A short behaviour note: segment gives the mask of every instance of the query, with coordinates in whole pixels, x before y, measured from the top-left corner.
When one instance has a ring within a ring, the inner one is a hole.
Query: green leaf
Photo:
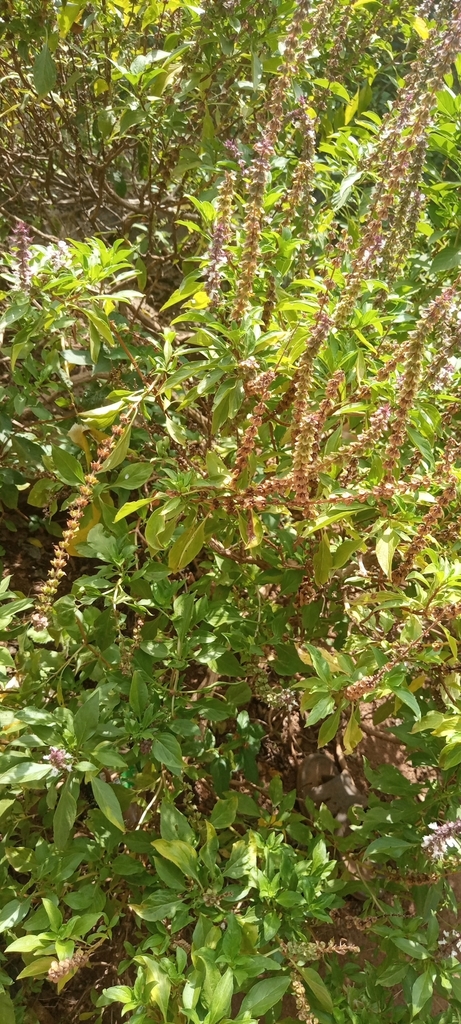
[[[171,986],[168,976],[162,969],[158,962],[154,957],[147,955],[141,955],[134,958],[136,962],[145,968],[148,983],[150,987],[149,996],[150,1002],[156,1004],[159,1008],[164,1021],[166,1021],[167,1017]]]
[[[355,708],[351,714],[350,718],[345,730],[343,738],[345,753],[349,756],[353,751],[361,741],[364,735],[360,727],[359,720],[359,711]]]
[[[121,400],[112,404],[80,412],[80,418],[90,424],[95,426],[100,429],[103,430],[110,426],[116,418],[118,413],[122,411],[125,403]]]
[[[60,484],[47,478],[41,478],[35,482],[33,486],[27,495],[27,503],[35,507],[43,508],[49,504],[54,494],[60,490]]]
[[[93,310],[83,308],[81,311],[89,319],[93,326],[110,346],[112,348],[115,344],[115,340],[106,317],[98,311],[97,313]]]
[[[412,734],[427,730],[434,730],[441,726],[445,722],[445,717],[441,712],[435,711],[431,711],[418,722],[414,724],[411,730]]]
[[[339,211],[348,201],[353,192],[355,183],[362,177],[363,171],[355,171],[346,176],[341,183],[339,190],[332,198],[332,205],[335,211]],[[346,117],[348,110],[352,110],[357,100],[358,103],[358,93],[354,100],[351,101],[346,108]]]
[[[204,543],[204,536],[205,520],[202,520],[198,525],[194,525],[182,533],[180,537],[176,540],[169,552],[168,563],[169,567],[175,572],[181,570],[186,566],[198,555],[202,548]]]
[[[377,855],[397,859],[403,855],[406,851],[414,847],[414,844],[408,842],[398,836],[381,836],[370,843],[363,854],[364,859],[371,858]]]
[[[448,770],[455,767],[461,763],[461,744],[459,740],[447,743],[444,748],[443,748],[439,757],[439,765],[444,770]]]
[[[126,761],[116,750],[100,745],[93,751],[93,759],[101,765],[105,767],[126,769],[128,767]]]
[[[434,258],[430,267],[430,272],[434,274],[443,273],[458,267],[461,261],[461,252],[458,246],[446,246]]]
[[[232,652],[227,651],[217,659],[217,666],[220,676],[228,676],[232,678],[239,677],[246,675],[246,668],[238,660]]]
[[[318,748],[322,747],[331,741],[335,736],[339,728],[341,712],[341,708],[339,707],[334,714],[329,717],[323,722],[318,734]]]
[[[400,701],[408,706],[414,713],[417,720],[421,719],[421,710],[417,699],[411,691],[403,687],[398,686],[393,688],[393,691]]]
[[[219,980],[214,989],[211,1001],[209,1007],[209,1011],[205,1018],[204,1024],[216,1024],[224,1018],[229,1015],[233,990],[233,971],[229,967],[224,975]]]
[[[75,714],[73,722],[75,736],[77,744],[79,747],[95,733],[99,720],[99,693],[96,688],[90,696],[81,706]]]
[[[0,1019],[3,1024],[16,1024],[16,1018],[14,1005],[8,992],[4,991],[0,993]]]
[[[306,983],[313,993],[320,1006],[329,1013],[334,1013],[334,1005],[330,994],[319,974],[312,968],[298,968],[297,969]]]
[[[408,972],[408,963],[403,964],[394,962],[387,968],[383,972],[376,980],[376,984],[386,987],[391,987],[400,982]]]
[[[181,749],[179,744],[175,737],[170,733],[159,733],[154,736],[152,750],[153,756],[162,764],[166,765],[175,775],[181,775],[183,770],[183,765]]]
[[[399,541],[399,535],[393,530],[388,527],[378,538],[376,544],[376,557],[381,568],[388,578],[392,579],[392,564],[394,553]]]
[[[228,469],[223,461],[218,454],[212,451],[208,451],[206,455],[206,466],[209,478],[212,480],[221,482],[231,475],[230,474]]]
[[[330,666],[325,657],[319,649],[309,643],[305,643],[305,647],[310,657],[310,660],[318,676],[326,685],[330,685],[332,681],[332,674]],[[298,647],[298,653],[304,663],[305,654],[305,650]],[[305,664],[309,663],[306,657]]]
[[[350,539],[342,542],[335,551],[333,557],[333,566],[335,569],[343,567],[348,562],[350,558],[357,550],[363,546],[362,540],[358,539]]]
[[[310,712],[306,721],[306,726],[312,726],[333,711],[334,707],[334,701],[330,696],[317,701]],[[306,710],[303,700],[304,697],[306,702],[311,699],[311,694],[309,690],[306,690],[301,699],[301,709],[302,711]]]
[[[160,826],[161,838],[168,841],[181,840],[190,843],[194,838],[194,833],[189,824],[186,817],[179,811],[171,800],[163,800],[161,805],[160,814]]]
[[[328,581],[333,564],[333,559],[330,548],[328,536],[324,533],[315,553],[313,557],[314,575],[316,584],[321,586]]]
[[[268,1010],[282,999],[290,984],[290,978],[282,977],[268,979],[260,982],[252,987],[243,1000],[238,1018],[239,1019],[248,1011],[254,1017],[259,1018],[266,1014]]]
[[[114,518],[114,523],[116,523],[149,504],[151,500],[149,497],[144,499],[139,499],[135,501],[127,502],[118,510]]]
[[[89,349],[91,361],[95,364],[98,362],[101,346],[101,339],[99,333],[94,326],[94,324],[90,322],[89,327]]]
[[[185,876],[198,881],[197,866],[198,861],[197,854],[194,848],[187,843],[180,840],[167,841],[162,839],[153,842],[152,844],[156,850],[161,856],[175,864]]]
[[[120,804],[111,786],[107,783],[98,778],[93,778],[91,781],[94,797],[100,809],[105,816],[112,824],[123,832],[127,831],[126,830],[121,811]]]
[[[48,956],[35,959],[17,975],[17,980],[28,977],[36,978],[48,973],[50,967],[54,957]]]
[[[4,906],[0,912],[0,933],[6,930],[13,928],[22,921],[30,909],[31,899],[21,901],[17,899],[10,901]]]
[[[412,958],[420,960],[428,958],[429,954],[427,948],[420,943],[413,939],[409,939],[403,936],[394,936],[391,931],[389,937],[394,944],[401,950]]]
[[[165,424],[167,432],[174,441],[181,446],[186,445],[188,440],[187,435],[183,429],[177,423],[166,416],[165,419]]]
[[[238,805],[238,796],[234,795],[226,799],[218,799],[213,808],[210,819],[211,824],[217,829],[229,827],[234,821],[237,813]]]
[[[151,922],[163,921],[165,918],[172,919],[180,912],[183,905],[182,900],[177,898],[177,894],[170,893],[165,890],[152,896],[144,903],[139,905],[130,904],[130,909],[142,919]]]
[[[43,944],[41,936],[33,935],[24,935],[12,941],[5,949],[4,952],[13,952],[30,953],[35,951]]]
[[[33,79],[35,88],[39,98],[45,96],[53,89],[56,82],[57,74],[56,66],[46,42],[35,59],[33,67]]]
[[[53,835],[56,848],[60,851],[64,850],[68,842],[77,814],[77,801],[73,791],[76,787],[78,793],[79,785],[77,780],[70,775],[66,781],[60,792],[59,801],[53,817]]]
[[[434,980],[431,972],[427,971],[416,979],[412,987],[412,1017],[416,1016],[421,1010],[432,996],[433,990]]]
[[[74,2],[69,2],[64,5],[66,6],[61,7],[57,16],[60,37],[65,39],[79,15],[86,5],[86,0],[74,0]]]
[[[146,525],[146,540],[152,546],[156,546],[155,543],[158,533],[165,529],[165,523],[170,520],[175,521],[181,510],[183,503],[181,497],[175,497],[167,501],[164,505],[157,509],[152,514]]]
[[[118,555],[117,541],[114,535],[107,532],[101,523],[97,523],[88,533],[86,545],[79,545],[80,549],[84,548],[85,554],[91,554],[92,556],[107,562],[112,563],[117,559]]]
[[[133,998],[133,990],[127,986],[117,985],[102,990],[102,994],[104,998],[105,1002],[120,1002],[124,1004],[131,1002]],[[98,1005],[100,1005],[98,1001]]]
[[[142,672],[137,669],[133,674],[129,696],[129,702],[130,706],[138,718],[141,719],[149,703],[149,694],[147,685]]]
[[[237,840],[232,846],[231,855],[228,861],[224,865],[222,869],[224,875],[235,879],[239,879],[252,873],[256,867],[257,862],[255,844],[248,839]]]
[[[50,929],[54,932],[58,932],[61,927],[63,920],[62,914],[56,905],[48,898],[42,898],[42,903],[48,918]]]
[[[206,830],[206,843],[201,847],[200,854],[201,859],[211,874],[213,874],[216,864],[216,860],[219,848],[219,841],[215,830],[212,824],[208,821],[205,822]],[[256,816],[259,816],[259,809],[258,807]]]
[[[18,304],[14,303],[5,311],[0,319],[0,331],[2,331],[9,326],[23,317],[29,308],[29,304],[23,301]]]
[[[153,471],[151,463],[135,463],[125,466],[120,472],[116,480],[112,486],[129,490],[136,489],[146,484],[151,477]]]
[[[296,673],[305,674],[304,663],[296,647],[291,643],[279,644],[274,645],[275,652],[277,656],[271,663],[271,669],[281,675],[285,675],[292,676]]]
[[[190,275],[185,278],[179,288],[175,290],[167,301],[162,305],[160,312],[162,312],[175,304],[181,302],[203,288],[203,285],[201,281],[197,280],[195,275]]]
[[[52,459],[54,467],[56,473],[63,482],[71,486],[78,486],[84,482],[84,473],[82,467],[76,458],[64,449],[53,445],[52,448]]]
[[[239,514],[238,519],[240,533],[245,547],[251,550],[256,547],[260,546],[264,535],[264,530],[262,522],[252,509],[245,515]]]
[[[0,785],[8,785],[17,786],[42,781],[52,773],[52,767],[48,764],[39,764],[28,762],[23,762],[13,766],[0,776]]]
[[[117,443],[113,450],[103,464],[100,471],[107,472],[115,468],[124,461],[128,451],[131,437],[131,427],[128,427],[124,432]]]

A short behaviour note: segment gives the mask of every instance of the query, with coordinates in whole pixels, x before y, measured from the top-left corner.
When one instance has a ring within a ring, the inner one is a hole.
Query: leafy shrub
[[[3,116],[8,144],[3,185],[1,500],[6,574],[1,589],[1,929],[4,935],[0,1003],[6,1023],[32,1022],[36,995],[54,983],[62,1001],[91,972],[90,1001],[60,1002],[76,1020],[148,1022],[207,1024],[297,1019],[328,1024],[461,1020],[460,937],[456,929],[460,823],[459,770],[461,759],[459,664],[461,563],[459,533],[460,415],[459,145],[461,13],[453,3],[292,2],[125,3],[16,4],[2,27]],[[398,744],[413,772],[365,764],[369,808],[354,807],[345,830],[326,806],[299,803],[276,770],[266,792],[258,771],[272,713],[298,709],[320,748],[340,742],[347,756],[360,748],[372,703],[374,732]],[[20,521],[36,543],[55,547],[39,592],[18,588],[8,568]],[[336,940],[327,927],[351,920],[362,942]]]

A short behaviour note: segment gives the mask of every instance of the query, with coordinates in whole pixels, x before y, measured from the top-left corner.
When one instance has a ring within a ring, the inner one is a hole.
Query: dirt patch
[[[0,545],[3,550],[0,561],[3,566],[3,576],[11,575],[10,589],[27,597],[37,594],[48,573],[55,546],[60,538],[50,534],[39,517],[33,514],[31,508],[25,504],[24,508],[8,510],[8,514],[0,522]],[[58,597],[70,592],[74,581],[96,563],[87,559],[72,557],[68,560],[65,575],[61,581]],[[5,526],[6,518],[14,530]],[[65,516],[62,516],[61,528],[65,525]]]

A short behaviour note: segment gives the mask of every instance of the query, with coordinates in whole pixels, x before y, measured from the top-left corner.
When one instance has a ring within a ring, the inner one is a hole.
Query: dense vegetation
[[[461,541],[459,528],[461,469],[461,202],[461,3],[457,0],[202,0],[95,0],[91,3],[6,0],[0,17],[2,86],[0,472],[3,578],[0,590],[0,900],[2,1024],[153,1022],[359,1024],[461,1021],[461,936],[457,926],[461,840]],[[339,818],[326,802],[297,799],[294,770],[317,745],[359,782],[358,800]],[[366,738],[384,750],[381,765],[360,756]]]

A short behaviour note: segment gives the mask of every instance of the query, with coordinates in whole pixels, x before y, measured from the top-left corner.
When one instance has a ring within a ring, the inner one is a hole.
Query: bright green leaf
[[[105,817],[122,832],[126,831],[121,811],[120,804],[113,789],[109,784],[98,778],[92,778],[91,783],[95,800]]]

